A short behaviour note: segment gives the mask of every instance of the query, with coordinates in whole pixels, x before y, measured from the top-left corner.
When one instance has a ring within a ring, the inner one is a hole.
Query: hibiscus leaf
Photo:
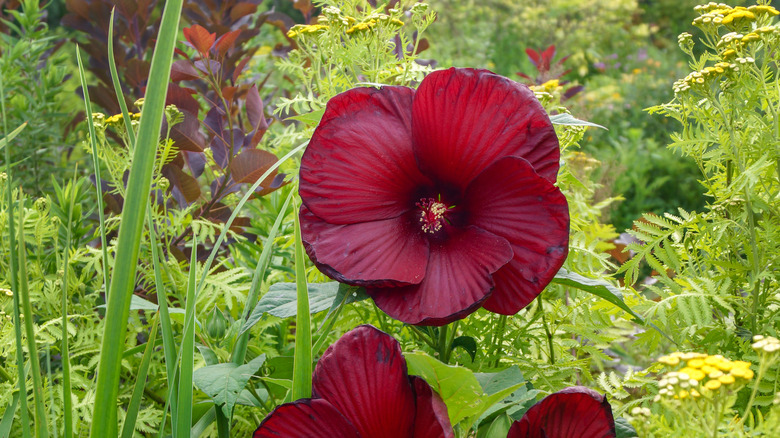
[[[277,283],[270,286],[269,291],[260,299],[239,333],[241,334],[248,330],[262,318],[265,313],[281,318],[296,317],[297,311],[296,283]],[[308,284],[310,313],[314,314],[329,309],[333,310],[339,305],[346,294],[346,304],[367,299],[364,290],[335,282]]]
[[[261,354],[250,362],[240,366],[233,363],[225,363],[203,367],[196,370],[193,375],[193,383],[202,391],[211,397],[215,405],[220,407],[227,418],[231,418],[232,410],[250,378],[258,371],[265,361],[265,355]]]
[[[481,385],[486,396],[483,397],[481,410],[472,420],[476,418],[480,423],[491,419],[498,413],[506,411],[511,407],[529,400],[535,400],[535,392],[529,396],[529,387],[518,367],[514,366],[496,373],[475,373],[475,376]]]
[[[473,337],[469,336],[459,336],[453,340],[451,347],[451,351],[458,347],[459,347],[466,351],[469,355],[473,363],[475,359],[477,350],[477,345],[476,341]]]
[[[568,271],[562,267],[552,280],[552,282],[585,291],[597,296],[615,305],[629,314],[640,324],[645,325],[644,320],[625,303],[621,292],[618,288],[605,281],[601,280],[592,279],[573,272]]]
[[[455,425],[465,418],[475,416],[482,411],[482,388],[472,371],[463,367],[447,365],[424,353],[405,353],[408,370],[410,375],[417,375],[426,380],[439,395],[447,406],[448,414],[451,424]]]
[[[621,291],[616,287],[606,281],[593,279],[581,275],[561,268],[551,282],[571,287],[585,291],[597,296],[615,305],[631,315],[639,324],[649,326],[676,345],[677,343],[657,326],[653,323],[645,321],[624,302]]]
[[[603,126],[590,122],[581,120],[576,118],[570,114],[566,113],[560,113],[562,114],[551,115],[550,120],[553,124],[571,126],[578,126],[595,127],[607,130],[607,128]]]
[[[634,427],[623,417],[620,417],[615,420],[615,424],[616,438],[637,438],[638,435]]]

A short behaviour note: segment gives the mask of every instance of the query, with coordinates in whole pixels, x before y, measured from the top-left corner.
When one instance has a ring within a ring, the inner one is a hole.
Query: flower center
[[[447,206],[439,200],[432,198],[424,198],[414,204],[421,209],[420,216],[421,225],[423,232],[432,234],[440,230],[446,220],[445,214],[448,210]]]

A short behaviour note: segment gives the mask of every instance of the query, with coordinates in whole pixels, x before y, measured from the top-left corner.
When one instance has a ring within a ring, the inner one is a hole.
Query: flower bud
[[[224,338],[227,330],[227,320],[221,311],[215,306],[211,313],[210,313],[206,322],[206,332],[209,337],[214,340],[220,340]]]

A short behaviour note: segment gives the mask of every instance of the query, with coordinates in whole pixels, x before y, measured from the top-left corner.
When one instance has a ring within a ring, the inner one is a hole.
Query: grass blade
[[[256,305],[259,297],[260,286],[264,277],[270,261],[272,248],[277,234],[283,220],[286,215],[290,203],[295,194],[295,190],[291,190],[286,199],[267,237],[255,270],[242,317],[243,321],[245,322]],[[248,330],[240,335],[234,345],[232,355],[232,362],[238,365],[242,365],[245,359],[249,335]]]
[[[106,235],[103,200],[102,185],[96,136],[94,126],[91,121],[92,111],[88,88],[85,73],[80,54],[80,49],[77,44],[76,51],[76,56],[80,79],[84,95],[85,108],[87,116],[87,122],[89,133],[93,166],[93,170],[96,181],[97,200],[102,252],[103,270],[103,280],[104,290],[108,293],[110,287],[109,273],[108,250]]]
[[[300,223],[298,214],[294,214],[295,234],[295,272],[297,292],[297,307],[294,360],[293,371],[292,401],[311,397],[312,381],[312,355],[310,318],[304,252],[301,236]],[[295,205],[295,212],[299,207]]]
[[[9,438],[11,429],[13,422],[14,415],[20,397],[18,392],[14,394],[10,407],[9,405],[3,415],[2,420],[0,420],[0,438]]]
[[[224,225],[220,234],[207,260],[204,265],[203,272],[196,291],[196,295],[200,292],[205,284],[206,276],[210,270],[211,265],[233,222],[245,204],[262,182],[285,161],[303,149],[309,143],[306,141],[301,144],[289,152],[270,167],[246,192],[233,211],[231,215]]]
[[[152,330],[149,336],[139,369],[131,400],[128,406],[124,424],[123,423],[121,438],[132,438],[134,434],[136,420],[140,408],[140,404],[146,383],[147,374],[157,335],[157,320],[159,316],[159,311],[152,322]]]
[[[62,311],[62,331],[63,335],[61,340],[62,372],[63,376],[62,381],[63,394],[64,438],[71,438],[73,434],[73,412],[71,396],[72,392],[72,388],[70,376],[70,364],[68,334],[68,311],[69,283],[68,285],[69,273],[69,254],[72,243],[72,223],[75,205],[75,195],[78,190],[77,171],[74,170],[73,184],[67,209],[68,218],[66,232],[66,238],[65,249],[63,259],[62,299],[61,303]]]
[[[13,303],[17,369],[17,380],[21,402],[21,411],[20,416],[22,424],[29,425],[29,418],[27,402],[26,375],[24,366],[23,347],[21,329],[21,323],[20,306],[17,279],[18,262],[16,249],[17,245],[14,220],[13,177],[11,172],[10,147],[6,147],[4,151],[6,165],[5,170],[7,178],[5,186],[6,192],[9,247],[9,271],[10,283],[13,294]],[[2,120],[4,133],[8,132],[6,116],[3,76],[0,71],[0,113]],[[23,438],[28,438],[31,436],[29,427],[22,427]]]
[[[178,409],[174,437],[179,438],[188,437],[192,422],[193,373],[194,361],[194,354],[195,294],[198,264],[197,259],[197,237],[193,235],[190,269],[187,287],[187,294],[185,306],[185,326],[181,346],[181,362],[179,375],[178,396]]]
[[[24,122],[24,123],[11,132],[5,137],[2,139],[0,139],[0,149],[1,149],[6,146],[6,144],[12,140],[27,126],[27,122]]]
[[[127,132],[129,142],[132,149],[136,144],[135,133],[132,127],[131,120],[124,97],[124,94],[121,88],[121,84],[119,80],[114,57],[113,38],[113,30],[115,7],[111,10],[108,34],[108,58],[110,73],[115,92],[123,117],[123,121]]]
[[[147,208],[147,218],[153,266],[155,277],[156,290],[158,297],[158,302],[164,354],[165,360],[168,385],[172,390],[172,394],[178,394],[176,375],[177,352],[168,306],[167,294],[165,288],[162,277],[160,260],[161,258],[157,243],[151,208]],[[177,404],[175,398],[169,397],[168,401],[171,409],[171,416],[175,419],[177,412]]]
[[[40,365],[37,354],[38,351],[35,339],[35,334],[33,324],[34,316],[30,300],[27,277],[26,254],[26,247],[24,243],[24,210],[20,208],[19,217],[19,226],[17,239],[18,245],[19,277],[19,299],[24,316],[24,325],[26,340],[31,368],[31,373],[33,384],[33,397],[35,406],[35,417],[34,426],[37,438],[48,438],[47,417],[45,412],[43,391],[42,386]]]
[[[141,116],[138,135],[134,149],[123,213],[119,230],[115,268],[112,273],[98,372],[94,417],[90,433],[91,438],[113,437],[117,435],[117,400],[122,352],[127,332],[126,326],[135,279],[140,242],[147,203],[151,188],[152,174],[162,121],[174,47],[177,37],[183,0],[169,0],[165,6],[151,64],[144,106]]]

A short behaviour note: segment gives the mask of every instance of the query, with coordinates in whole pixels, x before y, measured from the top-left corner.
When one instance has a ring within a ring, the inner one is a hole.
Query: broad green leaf
[[[550,116],[550,119],[553,124],[571,126],[580,126],[595,127],[607,130],[605,127],[597,124],[586,121],[581,120],[576,118],[570,114],[566,113],[563,113]]]
[[[249,379],[258,371],[265,361],[265,355],[261,354],[250,362],[241,366],[231,363],[224,363],[203,367],[196,370],[193,375],[193,383],[202,391],[207,394],[222,411],[227,418],[231,418],[233,408],[237,402]]]
[[[506,403],[500,403],[509,397],[527,393],[527,383],[523,376],[521,371],[515,366],[496,373],[475,373],[476,378],[480,384],[485,394],[482,400],[482,405],[479,412],[476,415],[480,422],[495,414],[497,412],[503,412],[518,402],[514,399],[506,400]],[[524,400],[521,396],[518,400]]]
[[[499,416],[495,418],[487,429],[485,433],[479,433],[477,438],[506,438],[513,421],[510,417],[504,414]]]
[[[472,361],[476,359],[477,345],[476,340],[470,336],[459,336],[453,340],[451,347],[451,351],[458,347],[459,347],[466,351],[470,356]]]
[[[616,438],[638,438],[638,434],[632,425],[623,417],[618,417],[615,421]]]
[[[295,283],[277,283],[270,286],[269,290],[258,302],[253,311],[242,328],[240,333],[244,333],[260,320],[265,313],[281,318],[295,317],[297,313],[297,291]],[[368,298],[363,289],[334,282],[316,283],[308,284],[310,314],[314,314],[329,309],[333,311],[340,303],[345,294],[349,294],[346,303],[350,303]]]
[[[655,324],[646,322],[623,301],[623,297],[620,290],[606,281],[588,278],[573,272],[561,268],[551,282],[572,287],[588,292],[601,298],[615,305],[631,315],[639,324],[648,326],[654,329],[667,339],[676,345],[676,342],[659,328]]]
[[[315,111],[295,116],[288,117],[286,120],[294,120],[299,121],[307,125],[314,127],[318,125],[324,114],[325,109]]]
[[[465,418],[477,415],[482,410],[482,388],[472,371],[463,367],[447,365],[424,353],[405,353],[409,374],[419,376],[425,379],[428,383],[440,396],[446,405],[451,424],[455,425]]]
[[[623,301],[623,297],[621,291],[610,283],[602,280],[592,279],[570,271],[561,268],[552,281],[554,283],[576,288],[588,292],[601,298],[615,305],[629,314],[634,317],[639,324],[645,325],[645,321]]]

